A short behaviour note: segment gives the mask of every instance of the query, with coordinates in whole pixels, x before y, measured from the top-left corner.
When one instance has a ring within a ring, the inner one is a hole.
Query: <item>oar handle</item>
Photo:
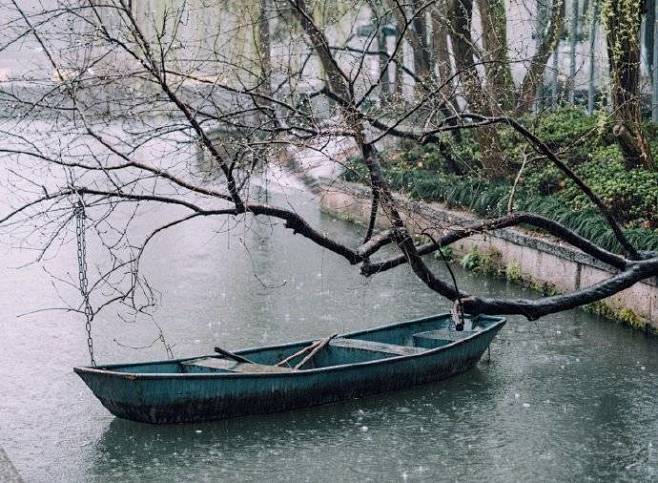
[[[317,343],[306,357],[299,363],[293,369],[299,370],[307,363],[314,358],[316,354],[326,346],[333,338],[337,337],[338,334],[332,334],[332,335],[321,340]]]
[[[214,350],[217,353],[226,357],[234,360],[238,362],[248,363],[253,364],[253,362],[243,357],[226,350],[219,347],[215,347]]]

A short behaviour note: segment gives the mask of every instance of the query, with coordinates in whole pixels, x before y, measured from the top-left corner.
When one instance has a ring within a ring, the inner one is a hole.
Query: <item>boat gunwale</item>
[[[119,367],[178,363],[206,357],[215,357],[216,354],[203,355],[185,358],[125,364],[113,364],[105,365],[101,368],[88,366],[82,366],[74,367],[74,372],[80,375],[84,373],[114,377],[131,380],[140,380],[180,378],[202,379],[251,378],[296,377],[304,375],[338,371],[378,364],[394,363],[409,359],[430,356],[458,345],[466,343],[504,325],[507,321],[505,317],[484,315],[480,317],[495,321],[491,325],[468,336],[445,345],[416,354],[406,354],[355,363],[351,363],[287,372],[268,373],[246,372],[242,373],[230,372],[194,373],[152,373],[128,372],[112,370],[113,367]],[[383,325],[368,329],[341,334],[337,337],[352,337],[369,333],[383,329],[400,327],[430,320],[451,317],[449,312],[388,325]],[[300,344],[310,344],[316,340],[307,340],[277,345],[247,348],[235,352],[236,355],[242,355],[261,350],[281,349]]]

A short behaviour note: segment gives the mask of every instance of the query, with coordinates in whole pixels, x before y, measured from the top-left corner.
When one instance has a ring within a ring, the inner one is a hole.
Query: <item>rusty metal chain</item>
[[[87,336],[87,343],[91,364],[94,368],[96,364],[94,352],[92,333],[92,323],[94,316],[93,310],[90,303],[87,274],[86,248],[85,229],[85,223],[86,215],[83,202],[80,198],[75,209],[78,268],[80,293],[81,293],[83,300],[85,319],[85,325]]]

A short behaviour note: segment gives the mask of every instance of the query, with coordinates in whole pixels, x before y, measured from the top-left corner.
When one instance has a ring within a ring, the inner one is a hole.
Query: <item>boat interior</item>
[[[267,347],[240,351],[236,353],[243,361],[219,354],[172,361],[104,366],[100,368],[114,371],[136,373],[285,373],[386,359],[394,357],[421,354],[429,350],[441,347],[471,336],[500,321],[500,318],[483,316],[465,319],[464,330],[457,331],[449,315],[444,315],[338,336],[332,336],[313,342],[308,341],[281,346]]]

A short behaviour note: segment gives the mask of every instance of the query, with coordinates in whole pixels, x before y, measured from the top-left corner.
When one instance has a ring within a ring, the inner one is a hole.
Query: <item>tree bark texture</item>
[[[471,111],[485,114],[490,116],[496,114],[499,110],[496,105],[495,109],[492,100],[484,88],[475,65],[475,51],[471,33],[471,26],[473,10],[473,0],[453,0],[450,15],[452,21],[451,38],[455,63],[461,82],[464,95]],[[507,172],[507,164],[505,160],[495,127],[487,126],[477,130],[474,134],[476,141],[479,145],[483,171],[488,178],[499,178],[505,176]]]
[[[655,169],[654,162],[649,143],[642,129],[640,97],[639,91],[641,51],[640,30],[644,4],[644,0],[630,0],[626,1],[604,0],[602,14],[607,33],[607,47],[611,80],[612,114],[614,122],[613,133],[616,137],[624,157],[627,168],[632,169],[642,166],[648,169]]]

